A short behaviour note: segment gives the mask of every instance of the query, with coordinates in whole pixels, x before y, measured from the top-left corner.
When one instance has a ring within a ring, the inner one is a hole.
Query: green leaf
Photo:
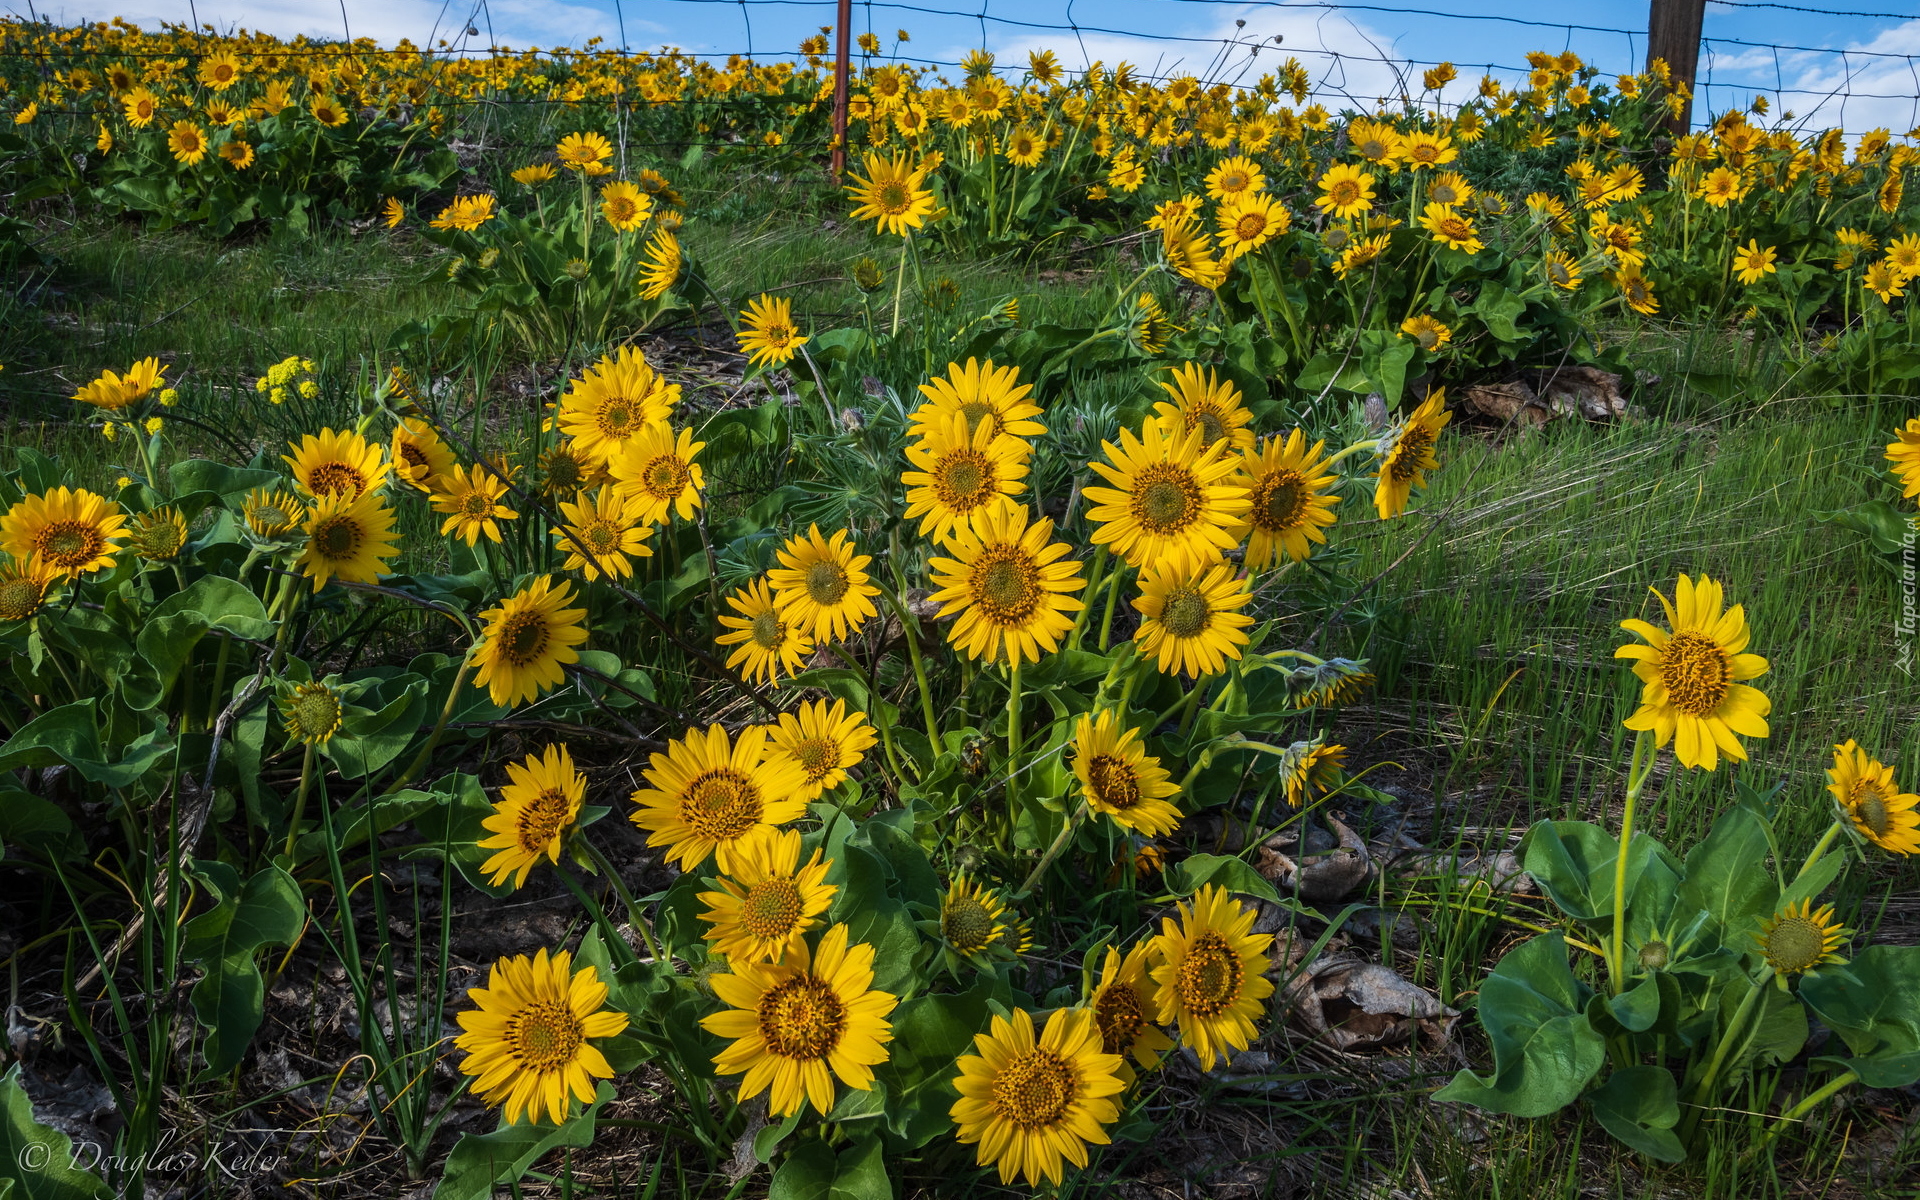
[[[1495,1072],[1485,1078],[1465,1069],[1435,1095],[1438,1100],[1464,1102],[1492,1111],[1527,1117],[1548,1115],[1574,1101],[1605,1060],[1605,1042],[1582,1012],[1590,990],[1573,975],[1568,962],[1566,941],[1557,934],[1533,938],[1508,954],[1487,978],[1480,991],[1478,1017],[1489,1036],[1495,1056]]]
[[[173,464],[168,471],[169,480],[177,493],[209,492],[219,496],[228,507],[239,507],[248,492],[256,488],[273,486],[281,481],[281,475],[276,471],[233,467],[205,459],[191,459]]]
[[[1778,890],[1773,874],[1765,867],[1770,848],[1767,830],[1760,818],[1743,806],[1727,809],[1715,822],[1708,836],[1687,855],[1683,882],[1676,896],[1676,910],[1683,912],[1698,910],[1708,913],[1718,941],[1723,945],[1735,946],[1754,924],[1775,909]]]
[[[1805,976],[1800,983],[1799,996],[1821,1021],[1840,1035],[1853,1055],[1843,1061],[1868,1087],[1904,1087],[1920,1080],[1920,1004],[1920,947],[1877,945],[1864,949],[1848,964],[1820,969]]]
[[[886,1171],[882,1147],[878,1137],[860,1137],[837,1153],[823,1142],[810,1140],[798,1144],[775,1172],[769,1188],[768,1200],[892,1200],[893,1188]]]
[[[90,782],[116,788],[128,787],[146,774],[152,763],[173,751],[172,745],[158,729],[141,736],[126,748],[117,762],[105,762],[106,749],[95,727],[96,701],[80,701],[49,710],[21,726],[0,749],[0,773],[23,767],[43,767],[58,764],[68,765]]]
[[[25,847],[62,860],[84,853],[85,845],[65,811],[53,803],[8,783],[0,786],[0,844],[8,848]]]
[[[516,1183],[541,1156],[558,1147],[582,1148],[591,1145],[598,1111],[617,1094],[611,1082],[600,1082],[593,1102],[578,1114],[558,1125],[534,1124],[512,1124],[485,1135],[464,1134],[449,1155],[443,1177],[432,1194],[432,1200],[490,1200],[497,1185]]]
[[[1522,849],[1523,867],[1567,915],[1583,921],[1599,921],[1611,927],[1619,846],[1618,839],[1593,823],[1573,821],[1541,821],[1529,830]],[[1666,851],[1654,838],[1641,833],[1634,838],[1628,858],[1627,894],[1630,899],[1650,860]]]
[[[1682,1162],[1686,1151],[1673,1131],[1680,1118],[1677,1085],[1671,1073],[1659,1066],[1637,1065],[1614,1071],[1604,1084],[1586,1097],[1600,1123],[1615,1137],[1646,1156],[1665,1162]]]
[[[1915,517],[1884,500],[1872,499],[1841,510],[1813,512],[1814,516],[1826,522],[1849,528],[1866,536],[1877,552],[1897,556],[1902,553],[1915,527]]]
[[[1660,975],[1651,973],[1636,986],[1619,995],[1609,997],[1607,1001],[1608,1012],[1626,1030],[1638,1033],[1652,1028],[1659,1018],[1662,1005]]]
[[[449,858],[470,885],[496,899],[510,894],[514,890],[509,879],[497,886],[490,883],[481,866],[495,851],[479,847],[477,843],[493,836],[481,822],[494,811],[478,779],[463,773],[456,773],[438,781],[431,791],[437,802],[414,817],[415,828],[421,835],[423,844],[408,851],[408,855],[444,856]]]
[[[956,1057],[969,1051],[975,1035],[987,1027],[989,1015],[988,1002],[1000,985],[998,980],[985,979],[963,994],[926,994],[902,1002],[891,1015],[893,1034],[889,1061],[876,1067],[875,1076],[886,1086],[889,1099],[888,1123],[891,1132],[905,1141],[908,1148],[916,1148],[952,1128],[948,1111],[956,1095],[951,1087]]]
[[[1826,854],[1801,876],[1790,882],[1774,907],[1778,911],[1803,900],[1810,901],[1824,893],[1846,866],[1847,855],[1839,853]]]
[[[216,628],[241,639],[264,641],[274,636],[275,625],[267,619],[266,608],[252,591],[235,580],[209,574],[157,606],[142,624],[136,643],[139,653],[154,670],[154,679],[129,679],[121,689],[135,710],[147,710],[157,706],[180,673],[192,662],[194,651],[203,637]]]
[[[780,1144],[797,1128],[809,1109],[803,1105],[790,1113],[778,1123],[766,1125],[755,1134],[753,1141],[753,1153],[756,1160],[764,1164],[771,1161]]]
[[[21,1066],[16,1062],[0,1080],[0,1195],[12,1200],[101,1200],[114,1194],[99,1177],[78,1168],[69,1136],[35,1120],[31,1101],[19,1081]]]
[[[1167,869],[1163,878],[1173,895],[1181,897],[1191,896],[1203,886],[1215,884],[1225,887],[1229,892],[1254,896],[1276,903],[1287,903],[1267,880],[1245,862],[1235,857],[1196,853]]]
[[[237,872],[226,863],[206,861],[196,864],[196,872],[220,898],[216,908],[189,921],[184,929],[183,956],[200,962],[205,973],[190,995],[197,1017],[210,1030],[203,1048],[208,1065],[202,1079],[224,1074],[238,1064],[263,1017],[264,987],[254,956],[266,945],[291,945],[300,933],[308,914],[296,882],[279,866],[268,866],[241,886]]]
[[[1490,333],[1499,341],[1508,342],[1519,340],[1521,336],[1517,323],[1526,310],[1526,301],[1509,291],[1501,283],[1489,281],[1483,287],[1472,311],[1478,314]]]

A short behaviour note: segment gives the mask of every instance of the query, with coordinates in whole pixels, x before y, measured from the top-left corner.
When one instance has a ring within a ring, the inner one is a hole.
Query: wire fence
[[[1136,64],[1136,77],[1157,81],[1188,75],[1206,84],[1245,85],[1290,56],[1311,70],[1313,98],[1329,105],[1367,108],[1420,94],[1420,73],[1444,63],[1493,75],[1510,86],[1530,70],[1521,51],[1575,52],[1606,74],[1637,72],[1646,67],[1646,29],[1493,11],[1471,12],[1389,3],[1338,3],[1331,0],[984,0],[913,3],[902,0],[855,0],[853,27],[892,46],[859,61],[899,63],[939,73],[964,67],[963,50],[986,48],[1008,56],[1030,46],[1054,49],[1069,70],[1125,59]],[[1920,52],[1920,12],[1822,9],[1770,0],[1709,0],[1709,19],[1730,18],[1733,33],[1707,30],[1694,83],[1696,122],[1763,96],[1808,128],[1920,127]],[[602,48],[642,62],[655,53],[644,35],[687,28],[685,56],[706,60],[795,58],[801,38],[835,23],[834,0],[649,0],[629,28],[626,0],[609,0],[618,44]],[[507,54],[488,0],[444,1],[414,49],[360,47],[355,54],[421,53],[453,60]],[[1751,35],[1761,22],[1777,26],[1785,20],[1794,35],[1775,42]],[[296,44],[278,54],[336,55],[338,47]],[[341,35],[351,42],[355,34],[349,10],[342,4]],[[540,52],[561,60],[583,51],[556,49]],[[396,45],[401,34],[388,22],[379,27]],[[913,42],[893,37],[894,28],[912,30]],[[1422,48],[1411,54],[1400,49],[1411,38]]]

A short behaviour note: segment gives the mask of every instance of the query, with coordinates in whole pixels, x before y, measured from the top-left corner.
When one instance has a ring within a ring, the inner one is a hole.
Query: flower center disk
[[[729,768],[720,768],[701,775],[689,784],[683,806],[683,817],[698,835],[716,841],[730,841],[744,835],[761,819],[761,802],[757,786],[743,775]]]
[[[772,988],[762,998],[759,1009],[759,1030],[772,1054],[791,1059],[816,1060],[825,1057],[837,1047],[847,1022],[846,1008],[839,998],[825,982],[811,975],[802,975]]]
[[[1046,1129],[1057,1125],[1078,1092],[1076,1077],[1070,1065],[1052,1051],[1037,1048],[1013,1059],[998,1074],[992,1085],[992,1103],[998,1114],[1008,1122],[1024,1130]]]
[[[1664,650],[1659,665],[1659,675],[1675,707],[1690,716],[1703,717],[1714,712],[1728,693],[1732,682],[1732,666],[1729,656],[1713,638],[1704,634],[1689,631],[1675,634]]]
[[[1204,1017],[1216,1015],[1227,1010],[1239,996],[1243,977],[1242,963],[1232,948],[1220,934],[1208,930],[1195,939],[1179,969],[1176,980],[1176,988],[1183,1007],[1188,1011]]]

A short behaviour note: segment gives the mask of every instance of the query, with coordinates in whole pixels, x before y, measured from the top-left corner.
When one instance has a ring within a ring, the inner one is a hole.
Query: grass
[[[1417,519],[1388,529],[1356,512],[1337,532],[1354,579],[1379,578],[1370,597],[1317,637],[1315,651],[1370,655],[1383,677],[1380,692],[1344,716],[1336,734],[1398,799],[1392,811],[1360,815],[1374,831],[1391,819],[1434,850],[1505,849],[1530,822],[1547,816],[1616,823],[1628,744],[1620,725],[1634,694],[1613,655],[1622,617],[1657,612],[1649,587],[1669,588],[1679,571],[1711,573],[1748,607],[1755,650],[1770,658],[1773,734],[1738,773],[1758,786],[1784,779],[1790,844],[1806,844],[1826,825],[1823,772],[1832,743],[1855,737],[1911,779],[1920,774],[1920,694],[1892,666],[1896,581],[1855,536],[1818,516],[1866,497],[1880,432],[1906,413],[1865,399],[1797,396],[1777,356],[1708,331],[1626,331],[1636,364],[1672,380],[1644,397],[1646,419],[1608,428],[1561,423],[1526,437],[1461,427]],[[349,386],[399,324],[444,313],[453,299],[424,245],[371,232],[217,243],[190,229],[162,233],[91,219],[47,222],[47,251],[60,262],[0,301],[0,397],[9,412],[1,445],[61,453],[80,482],[111,482],[111,447],[68,421],[67,396],[99,368],[158,353],[192,381],[182,442],[208,456],[273,448],[279,418],[262,419],[244,382],[291,353],[321,360],[334,416],[350,412]],[[1144,1101],[1164,1121],[1151,1143],[1117,1148],[1080,1191],[1129,1197],[1181,1165],[1220,1155],[1244,1176],[1217,1194],[1462,1197],[1836,1197],[1909,1194],[1920,1155],[1910,1128],[1862,1095],[1785,1139],[1777,1155],[1740,1167],[1758,1125],[1738,1112],[1719,1114],[1707,1160],[1681,1171],[1651,1172],[1582,1119],[1486,1120],[1423,1099],[1456,1065],[1409,1053],[1346,1057],[1279,1039],[1276,1067],[1291,1082],[1272,1096],[1227,1092],[1194,1109],[1177,1093]],[[870,254],[893,280],[890,247],[810,214],[838,209],[825,192],[698,168],[683,183],[695,201],[685,238],[708,278],[728,283],[735,300],[778,288],[823,325],[852,323],[863,307],[851,260]],[[1385,881],[1379,899],[1430,913],[1414,946],[1381,944],[1385,959],[1463,1009],[1529,903],[1472,891],[1444,873]],[[1051,273],[1013,261],[923,261],[921,282],[952,279],[964,312],[1019,295],[1026,321],[1088,322],[1131,273],[1124,249],[1097,248]],[[1920,941],[1913,866],[1887,864],[1855,877],[1841,900],[1850,922],[1883,942]],[[1673,846],[1690,845],[1731,800],[1728,774],[1658,776],[1648,824]],[[487,409],[529,411],[539,393],[505,387],[526,364],[505,360],[472,383]],[[1687,370],[1737,371],[1751,383],[1734,402],[1716,401],[1683,385]],[[607,1178],[645,1179],[666,1160],[645,1149]],[[944,1162],[910,1169],[909,1187],[940,1191]],[[882,382],[909,396],[920,364],[900,362]],[[679,335],[709,355],[722,332],[712,327]],[[682,1189],[726,1190],[695,1176]]]

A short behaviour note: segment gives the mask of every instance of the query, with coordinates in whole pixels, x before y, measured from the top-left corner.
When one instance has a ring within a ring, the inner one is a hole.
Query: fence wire
[[[1127,10],[1113,3],[1048,2],[997,0],[915,3],[904,0],[856,0],[856,26],[937,24],[948,53],[922,55],[899,43],[886,55],[860,55],[860,65],[896,63],[936,73],[964,67],[954,30],[970,29],[980,48],[1009,48],[1020,40],[1077,45],[1085,66],[1095,60],[1087,39],[1110,48],[1116,38],[1154,63],[1135,77],[1158,82],[1184,75],[1208,84],[1240,85],[1289,55],[1310,65],[1315,99],[1364,108],[1416,93],[1419,73],[1444,63],[1497,76],[1525,76],[1528,64],[1468,53],[1429,57],[1394,52],[1395,40],[1367,26],[1417,20],[1460,31],[1457,37],[1422,37],[1422,45],[1476,47],[1490,28],[1540,31],[1541,50],[1568,49],[1581,40],[1591,64],[1610,74],[1644,70],[1647,32],[1639,28],[1394,3],[1342,3],[1331,0],[1151,0],[1195,17],[1186,27],[1136,28],[1115,17]],[[1695,82],[1696,122],[1763,94],[1813,127],[1920,126],[1920,54],[1906,53],[1882,30],[1864,29],[1858,22],[1903,22],[1920,32],[1920,13],[1825,9],[1770,0],[1707,0],[1713,11],[1749,22],[1763,12],[1819,17],[1807,29],[1848,43],[1840,46],[1712,34],[1703,37]],[[717,40],[728,36],[720,11],[737,11],[739,41],[724,49],[710,42],[693,49],[635,50],[629,36],[624,0],[611,0],[621,45],[592,51],[559,48],[534,52],[559,63],[587,53],[610,53],[642,64],[668,54],[710,62],[741,59],[757,62],[796,57],[797,46],[767,44],[770,26],[790,33],[798,10],[820,14],[823,27],[835,22],[834,0],[652,0],[645,8],[650,24],[677,6],[714,13],[702,21],[704,34]],[[497,40],[489,0],[443,1],[423,43],[411,49],[353,44],[355,57],[402,54],[461,61],[521,55]],[[1305,15],[1344,21],[1341,39],[1365,44],[1362,51],[1249,32],[1258,19]],[[298,42],[270,53],[287,56],[337,57],[347,47],[340,43]],[[1592,50],[1593,39],[1618,42],[1604,57]],[[1237,21],[1231,34],[1195,28]],[[342,35],[352,44],[351,20],[342,6]],[[25,51],[7,49],[0,59],[24,57]]]

